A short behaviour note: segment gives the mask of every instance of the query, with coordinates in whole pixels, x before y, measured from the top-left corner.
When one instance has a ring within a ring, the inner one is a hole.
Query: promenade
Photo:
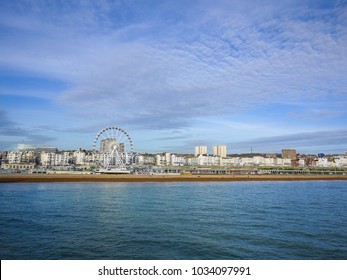
[[[127,175],[119,174],[115,175],[109,174],[36,174],[0,174],[0,183],[19,183],[42,182],[175,182],[222,181],[292,181],[315,180],[347,180],[347,175],[290,175],[286,174],[280,175],[281,174],[273,175]]]

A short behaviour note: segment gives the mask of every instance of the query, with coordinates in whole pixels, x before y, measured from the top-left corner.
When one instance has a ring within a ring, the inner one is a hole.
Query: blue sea
[[[215,182],[135,183],[24,183],[0,184],[0,259],[158,259],[209,259],[240,259],[244,260],[269,259],[347,259],[347,181],[293,181],[289,182]]]

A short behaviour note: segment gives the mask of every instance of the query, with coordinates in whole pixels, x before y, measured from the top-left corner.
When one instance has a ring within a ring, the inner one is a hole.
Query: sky
[[[131,136],[136,152],[149,152],[194,153],[194,146],[206,145],[211,153],[213,145],[227,145],[227,153],[245,153],[250,152],[277,153],[286,148],[295,149],[300,153],[344,153],[347,149],[347,1],[321,0],[239,0],[200,0],[159,0],[113,0],[0,0],[0,150],[13,149],[17,144],[50,145],[60,149],[90,149],[98,132],[104,128],[114,126],[124,129]]]

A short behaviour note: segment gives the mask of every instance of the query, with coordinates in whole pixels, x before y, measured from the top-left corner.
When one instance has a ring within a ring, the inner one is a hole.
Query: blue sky
[[[255,1],[251,0],[219,1],[96,1],[0,0],[0,150],[10,149],[19,143],[56,146],[60,149],[91,149],[94,137],[103,127],[118,126],[127,131],[133,140],[137,152],[163,152],[192,153],[195,145],[213,145],[226,144],[230,153],[257,152],[279,152],[284,148],[292,148],[301,153],[343,153],[347,148],[347,1],[295,1]]]

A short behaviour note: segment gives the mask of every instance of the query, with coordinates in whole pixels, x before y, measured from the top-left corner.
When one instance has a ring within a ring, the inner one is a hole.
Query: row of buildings
[[[251,166],[254,167],[287,167],[291,166],[300,167],[311,167],[340,168],[347,167],[347,155],[333,156],[324,156],[323,154],[306,156],[297,154],[295,150],[284,149],[281,154],[269,154],[227,155],[227,150],[225,145],[212,147],[213,154],[207,154],[207,146],[197,146],[194,150],[194,154],[174,154],[170,153],[150,154],[136,154],[128,160],[128,164],[132,163],[139,167],[154,166],[220,166],[243,167]],[[40,147],[33,149],[19,149],[15,151],[8,151],[0,152],[1,169],[24,170],[34,170],[35,168],[56,169],[69,169],[74,168],[87,170],[94,168],[97,164],[105,155],[102,153],[94,153],[90,150],[60,151],[53,147]]]
[[[280,154],[254,155],[245,155],[222,157],[214,155],[204,154],[200,154],[196,156],[178,156],[174,154],[167,153],[155,155],[155,165],[160,166],[216,166],[253,167],[312,167],[335,168],[340,168],[347,167],[347,155],[329,156],[308,155],[284,156]],[[153,156],[139,156],[137,159],[137,163],[141,165],[149,162],[153,162]]]

